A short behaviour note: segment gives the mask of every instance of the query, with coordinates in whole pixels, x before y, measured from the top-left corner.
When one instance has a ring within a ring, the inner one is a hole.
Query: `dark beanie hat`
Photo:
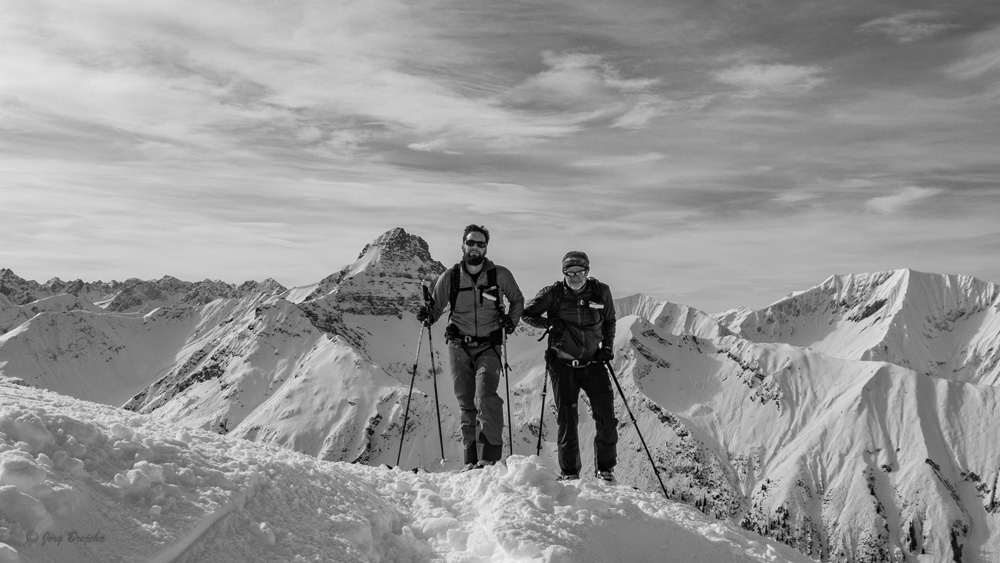
[[[562,264],[563,269],[573,266],[580,266],[589,269],[589,259],[586,253],[579,251],[570,251],[563,257]]]

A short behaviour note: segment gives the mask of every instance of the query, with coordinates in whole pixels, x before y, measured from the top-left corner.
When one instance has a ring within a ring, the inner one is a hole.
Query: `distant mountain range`
[[[760,310],[741,309],[714,315],[639,295],[618,298],[619,321],[614,368],[671,496],[790,545],[821,561],[990,561],[1000,559],[996,489],[999,463],[1000,287],[971,277],[898,271],[836,276]],[[422,338],[401,466],[437,470],[457,467],[460,456],[458,413],[446,364],[442,322],[431,328],[437,372],[431,370],[427,339],[414,315],[421,302],[420,284],[446,270],[421,239],[397,227],[364,247],[356,262],[312,285],[288,289],[271,280],[233,285],[215,281],[185,282],[168,277],[153,281],[35,283],[0,269],[0,377],[252,440],[285,446],[323,459],[395,465],[418,339]],[[540,332],[522,325],[508,341],[514,454],[534,454],[538,437],[544,364]],[[619,399],[619,482],[653,491],[660,488]],[[555,414],[550,399],[545,413],[543,459],[554,465]],[[440,399],[446,461],[441,462],[434,399],[435,384]],[[581,436],[588,456],[593,423],[585,422]]]

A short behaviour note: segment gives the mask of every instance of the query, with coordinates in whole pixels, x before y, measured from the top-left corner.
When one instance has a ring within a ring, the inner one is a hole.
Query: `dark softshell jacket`
[[[549,347],[562,352],[563,356],[585,361],[592,359],[595,353],[603,346],[613,347],[616,330],[616,313],[612,295],[609,287],[593,278],[588,278],[586,285],[580,293],[576,293],[561,281],[544,288],[526,304],[522,317],[526,324],[541,329],[548,325],[543,317],[558,318],[565,322],[565,331],[561,334],[549,333]],[[558,296],[559,303],[553,303]]]

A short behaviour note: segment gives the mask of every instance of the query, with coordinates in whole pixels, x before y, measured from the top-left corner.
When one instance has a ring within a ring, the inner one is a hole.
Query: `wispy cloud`
[[[826,79],[822,75],[820,67],[782,64],[746,64],[717,72],[714,77],[720,82],[734,86],[742,90],[745,95],[752,96],[757,96],[769,94],[780,95],[798,95],[806,93],[824,83]]]
[[[624,78],[619,70],[596,54],[571,52],[567,53],[545,52],[542,59],[548,69],[532,76],[503,96],[505,103],[534,112],[562,112],[572,123],[582,123],[602,119],[611,121],[614,127],[639,128],[666,111],[670,104],[666,100],[653,93],[660,80],[653,78]]]
[[[887,36],[899,43],[910,43],[926,39],[958,26],[958,24],[947,22],[947,12],[932,10],[917,10],[879,18],[866,22],[858,27],[858,31],[862,33],[882,35]]]
[[[940,194],[942,190],[935,188],[926,188],[910,186],[902,189],[890,195],[874,197],[868,200],[866,206],[870,211],[881,214],[896,214],[917,203]]]
[[[989,75],[1000,80],[1000,27],[996,27],[979,34],[969,39],[966,46],[966,52],[963,58],[952,65],[947,69],[949,74],[961,79],[972,79]]]
[[[593,158],[572,163],[575,166],[586,168],[613,167],[625,167],[657,162],[662,161],[665,157],[662,153],[650,153],[634,155],[612,156]]]
[[[415,151],[430,152],[436,152],[455,155],[460,153],[457,151],[448,150],[448,142],[444,139],[434,139],[436,140],[413,143],[409,144],[408,148]]]

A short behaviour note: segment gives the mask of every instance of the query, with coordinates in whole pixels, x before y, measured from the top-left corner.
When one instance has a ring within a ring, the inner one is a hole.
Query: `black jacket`
[[[590,277],[580,292],[575,292],[560,281],[544,288],[525,305],[522,318],[528,325],[543,329],[549,325],[547,319],[559,318],[565,323],[565,329],[560,334],[550,331],[548,344],[562,357],[586,361],[591,359],[600,348],[613,346],[616,330],[616,313],[612,295],[609,286]]]

